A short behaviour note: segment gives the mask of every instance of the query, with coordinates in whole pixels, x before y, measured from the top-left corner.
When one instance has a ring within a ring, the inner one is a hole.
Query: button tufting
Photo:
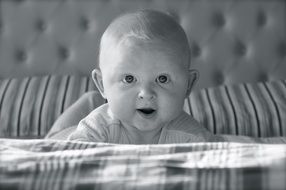
[[[225,19],[222,13],[220,12],[216,12],[213,14],[212,21],[214,25],[215,26],[217,27],[221,27],[225,25]]]
[[[86,30],[88,30],[90,27],[90,22],[87,18],[83,17],[80,19],[80,20],[79,24],[81,29]]]
[[[260,73],[258,76],[258,81],[260,81],[264,82],[268,81],[268,77],[266,73]]]
[[[214,80],[212,81],[215,81],[217,85],[219,85],[223,84],[225,79],[223,73],[219,71],[215,72],[214,71],[213,78]]]
[[[15,57],[18,62],[23,62],[27,60],[27,54],[24,50],[20,49],[17,49],[15,52]]]
[[[240,41],[236,41],[234,45],[234,54],[240,56],[241,56],[245,55],[247,50],[245,45]]]
[[[259,11],[257,15],[257,25],[260,27],[264,26],[266,23],[266,15],[263,11]]]
[[[47,28],[47,26],[45,22],[41,19],[40,19],[36,21],[35,26],[37,30],[42,32],[46,30]]]
[[[285,42],[281,42],[278,44],[277,51],[279,56],[284,57],[286,56],[286,43]]]
[[[201,52],[201,50],[197,43],[193,42],[191,46],[191,53],[193,57],[197,57],[200,56]]]
[[[61,59],[66,60],[69,56],[70,55],[69,51],[66,47],[62,46],[59,46],[58,49],[58,55]]]

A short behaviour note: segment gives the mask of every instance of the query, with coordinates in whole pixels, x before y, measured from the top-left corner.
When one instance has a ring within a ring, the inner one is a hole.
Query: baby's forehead
[[[131,51],[133,50],[149,52],[150,51],[159,51],[163,53],[167,53],[171,51],[173,51],[173,53],[176,49],[175,46],[171,45],[171,42],[160,40],[155,39],[147,41],[139,40],[135,38],[126,38],[120,42],[116,45],[115,46],[115,50],[127,50]]]
[[[182,55],[182,52],[178,52],[175,48],[165,43],[161,42],[144,42],[129,40],[125,42],[111,48],[109,53],[102,57],[102,66],[110,66],[113,64],[118,64],[122,63],[122,67],[128,65],[132,67],[137,64],[152,64],[152,63],[163,66],[167,67],[169,65],[174,65],[185,68],[189,67],[189,62],[187,55]]]
[[[132,53],[137,52],[147,52],[150,54],[159,52],[167,56],[174,57],[172,56],[179,57],[177,56],[187,57],[189,52],[183,52],[181,48],[179,48],[180,44],[177,44],[171,41],[158,39],[154,39],[147,41],[134,38],[124,38],[126,39],[114,45],[113,51],[118,52],[127,51]]]

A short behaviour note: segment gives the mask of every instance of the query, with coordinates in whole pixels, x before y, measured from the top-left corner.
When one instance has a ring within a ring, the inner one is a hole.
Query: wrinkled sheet
[[[26,140],[0,139],[0,189],[53,190],[77,189],[81,190],[100,189],[132,190],[149,189],[208,189],[233,190],[248,189],[252,190],[257,189],[286,189],[286,144],[263,144],[219,142],[215,143],[199,143],[156,145],[121,145],[101,143],[91,143],[71,141],[47,140]]]

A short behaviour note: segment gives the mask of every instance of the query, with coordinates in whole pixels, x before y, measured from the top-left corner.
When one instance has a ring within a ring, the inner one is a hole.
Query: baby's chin
[[[148,132],[157,131],[163,128],[165,125],[161,124],[162,125],[146,125],[136,124],[132,126],[134,127],[138,130],[142,132]]]
[[[151,119],[147,119],[143,117],[138,114],[138,115],[133,117],[131,116],[128,118],[119,118],[120,122],[124,125],[124,127],[128,128],[132,130],[132,129],[136,129],[143,132],[153,131],[159,128],[161,128],[167,123],[160,120],[152,118]]]
[[[162,128],[171,122],[170,120],[163,120],[162,118],[158,117],[159,118],[153,117],[150,118],[152,119],[147,119],[141,116],[140,115],[138,120],[138,116],[135,120],[132,121],[134,127],[141,131],[154,131],[158,130]]]

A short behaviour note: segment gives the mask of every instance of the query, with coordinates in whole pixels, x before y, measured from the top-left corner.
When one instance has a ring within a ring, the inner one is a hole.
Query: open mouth
[[[151,108],[140,108],[142,109],[137,109],[137,111],[141,114],[145,116],[152,116],[153,114],[153,112],[154,114],[156,110],[155,110]]]

